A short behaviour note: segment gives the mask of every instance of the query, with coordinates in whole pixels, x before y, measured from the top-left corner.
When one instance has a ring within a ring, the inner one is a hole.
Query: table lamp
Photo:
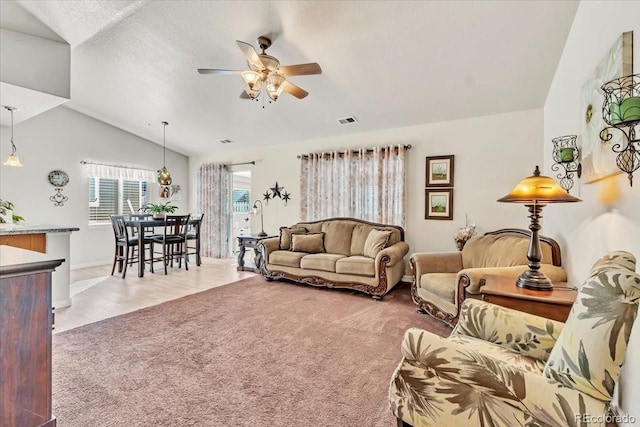
[[[553,288],[551,281],[540,270],[540,263],[542,256],[539,238],[540,222],[542,208],[548,203],[555,203],[578,202],[582,200],[568,194],[556,181],[546,176],[541,176],[539,168],[537,165],[533,175],[523,179],[516,185],[510,193],[497,200],[500,202],[523,203],[529,210],[531,221],[529,228],[531,232],[531,236],[527,254],[529,268],[518,278],[516,283],[518,287],[537,290],[549,290]]]
[[[258,211],[259,211],[261,219],[261,230],[257,235],[261,237],[263,237],[267,236],[267,234],[264,230],[263,213],[263,206],[261,201],[260,200],[256,200],[253,205],[253,213],[257,215]],[[260,204],[260,206],[258,209],[258,204]]]

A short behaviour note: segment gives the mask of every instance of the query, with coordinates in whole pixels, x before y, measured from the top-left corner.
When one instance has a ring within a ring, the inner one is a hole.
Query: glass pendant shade
[[[13,113],[16,109],[15,107],[5,106],[3,107],[10,112],[11,116],[11,149],[12,147],[11,155],[9,155],[7,160],[2,164],[6,166],[19,167],[23,167],[22,163],[20,162],[19,158],[16,154],[17,149],[14,143],[13,138],[14,125],[13,118]]]
[[[167,168],[163,166],[163,168],[162,169],[158,171],[158,183],[161,185],[171,185],[172,181],[172,179],[170,175],[170,173]]]
[[[284,75],[276,73],[271,73],[267,79],[267,91],[269,96],[272,100],[276,101],[281,94],[283,90],[283,86],[282,85],[286,79]]]
[[[4,165],[6,166],[21,167],[23,166],[20,161],[18,156],[14,154],[11,154],[3,164]]]
[[[262,74],[254,71],[246,71],[241,73],[242,77],[245,82],[245,90],[251,99],[255,99],[259,95],[262,84]]]

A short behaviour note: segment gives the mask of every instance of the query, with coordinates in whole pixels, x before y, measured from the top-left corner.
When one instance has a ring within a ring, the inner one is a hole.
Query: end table
[[[485,275],[485,285],[480,288],[481,294],[481,299],[487,302],[558,321],[565,322],[577,295],[577,290],[563,282],[553,283],[554,288],[550,291],[541,291],[522,288],[516,286],[516,279],[512,277],[493,275]]]
[[[239,245],[238,264],[237,271],[251,271],[259,273],[259,263],[260,255],[257,249],[257,245],[260,240],[266,239],[274,237],[279,237],[274,235],[262,236],[255,234],[240,236],[237,237]],[[254,248],[254,260],[256,261],[254,264],[245,266],[244,256],[247,248]]]

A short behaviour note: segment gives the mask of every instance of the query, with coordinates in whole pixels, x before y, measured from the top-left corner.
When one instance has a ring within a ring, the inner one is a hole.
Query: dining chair
[[[191,217],[187,233],[187,257],[190,255],[195,255],[196,259],[196,265],[201,266],[200,241],[201,225],[204,214],[196,214]],[[189,246],[189,242],[193,242],[193,246]]]
[[[122,278],[126,278],[127,267],[137,261],[138,236],[130,236],[128,228],[125,222],[125,216],[121,215],[111,215],[110,218],[114,232],[115,246],[114,258],[111,275],[114,275],[116,264],[119,263],[119,271],[122,271]]]
[[[170,262],[173,267],[173,261],[177,259],[179,268],[182,264],[182,259],[184,259],[185,269],[188,270],[187,243],[187,232],[190,215],[167,215],[164,222],[164,232],[160,235],[154,235],[149,239],[151,246],[151,252],[150,256],[151,262],[151,272],[154,273],[153,263],[160,260],[164,263],[164,273],[167,274],[167,267]],[[155,244],[162,245],[162,257],[155,257],[156,254],[160,256],[160,252],[156,253],[154,249]]]

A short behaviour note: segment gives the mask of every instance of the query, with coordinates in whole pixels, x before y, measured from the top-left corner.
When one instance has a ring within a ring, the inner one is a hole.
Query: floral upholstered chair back
[[[640,299],[640,276],[635,271],[635,258],[628,252],[612,252],[597,261],[579,292],[569,317],[548,359],[544,372],[547,377],[552,378],[564,385],[587,394],[599,400],[610,401],[624,361],[628,342],[633,324],[636,318]]]

